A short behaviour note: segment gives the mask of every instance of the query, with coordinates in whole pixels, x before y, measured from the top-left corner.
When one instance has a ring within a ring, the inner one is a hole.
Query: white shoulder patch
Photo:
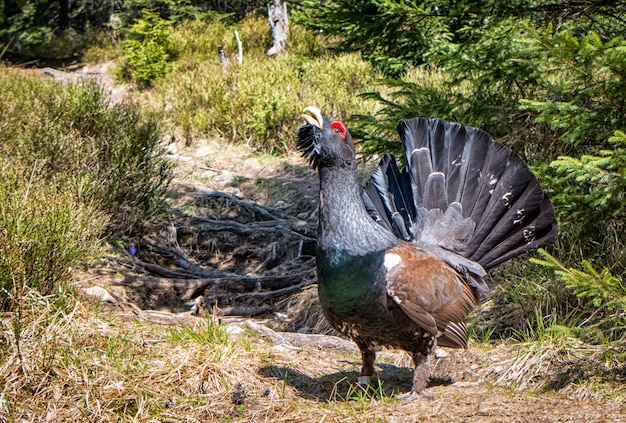
[[[391,253],[386,253],[385,256],[384,261],[384,265],[388,271],[400,263],[402,259],[399,255]]]

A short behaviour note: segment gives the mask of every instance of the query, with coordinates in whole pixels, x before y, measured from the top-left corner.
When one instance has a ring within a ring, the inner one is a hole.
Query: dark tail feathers
[[[403,142],[408,166],[400,171],[393,156],[385,155],[363,192],[363,202],[373,218],[403,239],[424,245],[439,247],[478,263],[487,270],[522,253],[553,243],[559,231],[552,206],[536,179],[521,158],[506,147],[492,140],[485,131],[441,120],[416,118],[400,121],[397,128]],[[460,267],[468,265],[461,260]]]

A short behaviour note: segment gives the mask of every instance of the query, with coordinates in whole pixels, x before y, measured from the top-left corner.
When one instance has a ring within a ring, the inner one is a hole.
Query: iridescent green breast
[[[384,258],[384,251],[370,253],[360,256],[349,255],[345,250],[317,250],[317,266],[320,297],[323,306],[332,304],[334,309],[352,308],[355,302],[371,297],[372,293],[380,289],[376,284],[378,280],[382,280],[380,272],[384,272],[383,262]]]

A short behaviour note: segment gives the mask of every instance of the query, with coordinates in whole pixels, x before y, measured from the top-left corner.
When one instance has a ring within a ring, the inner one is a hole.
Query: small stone
[[[115,303],[115,299],[103,288],[98,286],[93,286],[93,287],[82,289],[83,293],[89,297],[99,300],[103,302]]]
[[[240,326],[236,325],[227,325],[225,328],[226,332],[231,335],[237,335],[241,334],[245,332]]]
[[[168,155],[176,155],[178,152],[178,147],[176,143],[171,143],[164,147],[164,153]]]
[[[224,185],[229,185],[233,183],[235,179],[234,175],[231,173],[227,171],[222,171],[220,174],[214,177],[214,181],[220,183]]]
[[[449,354],[444,350],[439,348],[437,348],[436,350],[435,348],[434,354],[435,358],[440,359],[442,359],[448,357]]]
[[[210,179],[216,176],[217,174],[215,171],[210,170],[203,172],[200,176],[200,178],[205,179]]]
[[[244,197],[244,193],[243,195],[242,191],[237,188],[233,187],[228,187],[222,190],[222,191],[238,199],[243,199]]]

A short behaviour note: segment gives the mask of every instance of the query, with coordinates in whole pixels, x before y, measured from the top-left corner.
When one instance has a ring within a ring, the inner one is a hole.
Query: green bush
[[[622,339],[626,336],[626,285],[621,278],[612,274],[609,269],[605,267],[600,271],[596,270],[591,263],[585,260],[582,263],[582,269],[567,267],[554,257],[542,250],[543,259],[535,259],[534,262],[553,270],[558,279],[574,294],[579,301],[578,319],[585,323],[577,326],[572,330],[587,341],[598,343]]]
[[[91,83],[60,85],[48,79],[24,76],[3,67],[0,78],[0,165],[2,172],[0,179],[0,272],[1,306],[11,307],[25,283],[45,294],[56,292],[69,277],[72,268],[98,254],[105,229],[119,233],[133,230],[137,225],[157,212],[162,204],[162,196],[170,177],[168,164],[158,155],[159,132],[155,121],[140,119],[139,114],[129,106],[109,106],[99,87]]]
[[[164,76],[172,70],[172,62],[170,42],[170,22],[161,18],[155,11],[144,10],[141,18],[137,18],[127,31],[126,38],[121,44],[124,69],[130,79],[141,87],[149,86],[156,80]]]
[[[83,204],[74,193],[68,190],[61,191],[41,181],[41,167],[36,164],[33,169],[16,169],[15,164],[5,157],[1,160],[0,187],[0,310],[14,309],[21,300],[23,291],[26,286],[39,292],[44,295],[59,294],[72,276],[72,272],[78,265],[96,257],[103,250],[98,240],[107,224],[107,217],[93,206]]]
[[[290,150],[296,128],[301,124],[300,113],[306,106],[315,105],[325,112],[339,119],[345,119],[355,113],[366,113],[373,110],[374,102],[361,98],[359,93],[372,86],[376,78],[371,66],[359,58],[359,54],[330,55],[315,51],[319,56],[311,58],[303,56],[312,45],[313,35],[301,35],[290,45],[289,52],[277,57],[267,57],[265,52],[271,44],[267,23],[261,18],[250,18],[230,28],[219,22],[207,24],[197,21],[182,25],[172,33],[173,44],[179,58],[179,68],[164,78],[154,90],[159,94],[158,111],[166,110],[166,122],[172,130],[182,128],[188,138],[213,136],[224,138],[232,142],[245,142],[257,149],[267,152],[284,152]],[[239,66],[236,60],[236,45],[233,32],[238,30],[244,49],[243,65]],[[217,45],[223,45],[229,57],[229,66],[225,71],[217,59]]]

